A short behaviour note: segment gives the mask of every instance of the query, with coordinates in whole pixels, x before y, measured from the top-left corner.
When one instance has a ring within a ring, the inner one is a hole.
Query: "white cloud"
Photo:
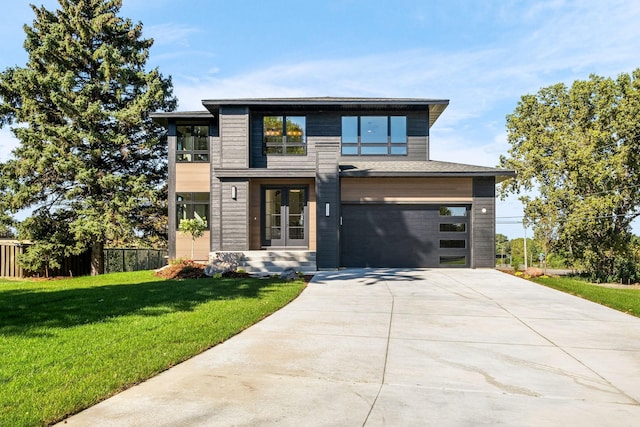
[[[186,47],[190,46],[189,37],[203,31],[199,28],[183,24],[169,23],[145,26],[144,25],[143,32],[144,37],[149,37],[154,39],[154,46],[161,47],[165,45],[169,45],[173,48],[178,47]]]

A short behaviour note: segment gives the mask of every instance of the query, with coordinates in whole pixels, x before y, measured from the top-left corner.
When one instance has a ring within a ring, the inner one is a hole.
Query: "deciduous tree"
[[[191,259],[194,260],[195,244],[195,240],[203,236],[205,231],[207,228],[207,223],[201,217],[197,217],[192,219],[184,219],[180,221],[179,226],[179,231],[186,234],[190,235],[192,239],[191,252]]]
[[[541,89],[537,94],[523,96],[512,114],[507,117],[508,142],[511,146],[508,156],[501,157],[500,166],[518,171],[516,179],[504,181],[501,187],[502,195],[536,189],[535,196],[523,195],[526,219],[532,223],[537,234],[561,248],[563,253],[582,263],[597,279],[604,280],[618,276],[616,260],[628,258],[631,238],[630,224],[640,213],[640,68],[629,74],[622,74],[615,79],[592,75],[588,80],[575,82],[569,87],[561,83]]]
[[[35,16],[32,25],[25,25],[26,38],[24,45],[29,57],[26,67],[10,67],[0,74],[0,125],[18,124],[11,129],[20,142],[11,159],[1,166],[2,196],[11,211],[29,208],[36,210],[32,221],[46,222],[50,217],[65,220],[66,237],[54,240],[69,242],[66,248],[75,254],[90,246],[92,252],[92,273],[100,273],[103,267],[102,251],[106,242],[135,237],[145,212],[162,201],[162,186],[166,180],[166,145],[163,140],[164,130],[151,121],[149,113],[157,110],[170,111],[176,107],[171,80],[162,76],[158,69],[147,71],[145,67],[153,40],[142,38],[142,24],[120,17],[121,0],[59,0],[60,8],[54,11],[32,6]],[[50,245],[46,235],[33,244]]]

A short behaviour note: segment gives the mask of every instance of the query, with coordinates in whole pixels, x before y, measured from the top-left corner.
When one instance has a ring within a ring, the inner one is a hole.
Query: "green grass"
[[[282,283],[274,279],[236,279],[162,280],[147,271],[50,281],[0,281],[0,425],[13,427],[50,424],[154,375],[227,339],[285,305],[299,294],[305,285],[302,281]]]
[[[532,278],[534,282],[581,297],[586,299],[635,316],[640,318],[640,290],[636,289],[627,289],[609,288],[592,284],[584,281],[567,277],[552,277],[548,278]]]

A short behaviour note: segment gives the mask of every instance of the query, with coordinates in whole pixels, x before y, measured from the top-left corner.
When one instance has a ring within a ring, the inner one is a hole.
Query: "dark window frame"
[[[183,123],[176,123],[176,162],[181,163],[210,163],[210,143],[211,127],[209,123],[188,122]],[[206,138],[206,149],[195,149],[195,138],[193,130],[196,127],[207,127],[205,138]],[[191,149],[179,149],[180,145],[180,137],[178,129],[182,127],[191,127],[191,132],[189,137],[191,140]]]
[[[373,156],[377,157],[384,156],[408,156],[408,134],[407,125],[408,119],[406,115],[384,115],[368,114],[366,115],[347,115],[341,116],[341,155],[350,157],[357,156]],[[386,117],[386,142],[362,142],[362,118],[369,117]],[[357,135],[357,142],[344,142],[344,118],[352,118],[356,117]],[[393,122],[392,118],[404,118],[404,142],[393,142]],[[371,152],[363,152],[363,148],[367,149],[378,148],[386,148],[386,152],[375,153]],[[355,153],[345,152],[345,148],[355,149]],[[401,149],[402,153],[394,152],[394,148],[396,150]]]
[[[176,229],[179,229],[181,219],[195,219],[196,206],[205,206],[204,210],[205,214],[206,230],[210,230],[210,212],[211,200],[210,193],[206,192],[177,192],[175,197],[176,201],[176,207],[175,211],[176,217]],[[202,196],[206,194],[206,202],[203,200],[197,200],[197,196]],[[186,218],[185,218],[180,214],[182,209],[186,209]],[[183,200],[179,200],[182,196]]]
[[[439,223],[439,231],[442,233],[466,233],[467,231],[467,223],[463,222],[459,222],[455,223]]]
[[[470,205],[457,205],[451,204],[449,205],[440,205],[439,210],[439,217],[462,218],[468,218],[470,214]],[[462,215],[459,211],[463,210]]]
[[[467,265],[467,255],[439,255],[439,266],[463,266]]]
[[[467,249],[467,239],[456,239],[450,238],[446,239],[443,238],[439,239],[439,249]]]
[[[266,114],[262,116],[263,150],[263,155],[268,156],[307,156],[307,116],[298,114]],[[300,118],[304,119],[304,123],[301,135],[295,135],[297,137],[301,137],[301,141],[289,141],[289,137],[294,135],[288,135],[287,128],[287,118]],[[265,125],[265,119],[268,117],[274,117],[281,118],[282,124],[281,135],[267,135],[267,131]],[[282,141],[268,141],[270,136],[282,137]],[[302,152],[294,152],[299,150]]]

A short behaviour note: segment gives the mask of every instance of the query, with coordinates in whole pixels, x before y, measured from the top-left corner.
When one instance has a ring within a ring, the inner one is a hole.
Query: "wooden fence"
[[[145,249],[108,248],[104,250],[105,273],[156,269],[166,265],[167,250]],[[0,277],[7,277],[20,278],[37,275],[24,270],[17,261],[18,257],[28,246],[13,240],[0,240]],[[90,267],[91,261],[90,250],[82,254],[64,259],[61,267],[49,271],[50,277],[61,276],[80,276],[90,274]]]
[[[19,278],[24,277],[25,271],[17,264],[17,256],[23,253],[23,248],[17,241],[11,240],[0,240],[0,277],[17,277]]]

